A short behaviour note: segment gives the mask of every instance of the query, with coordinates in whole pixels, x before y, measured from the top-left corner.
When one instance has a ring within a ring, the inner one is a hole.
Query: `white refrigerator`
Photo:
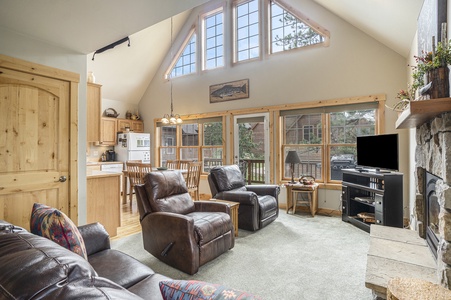
[[[126,133],[118,133],[117,145],[115,147],[116,156],[116,160],[124,162],[124,163],[129,160],[140,160],[144,163],[150,163],[151,152],[151,148],[150,133],[137,133],[130,132]]]

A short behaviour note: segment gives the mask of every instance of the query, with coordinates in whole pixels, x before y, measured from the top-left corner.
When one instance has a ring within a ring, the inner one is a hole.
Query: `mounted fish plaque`
[[[249,79],[241,80],[214,85],[210,85],[210,103],[214,103],[227,101],[241,99],[245,98],[249,98]]]

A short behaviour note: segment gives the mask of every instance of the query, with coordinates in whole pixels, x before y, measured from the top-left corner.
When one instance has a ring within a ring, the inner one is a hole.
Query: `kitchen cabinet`
[[[87,174],[89,175],[96,171],[101,171],[101,166],[99,165],[87,165],[86,170],[87,168]]]
[[[87,83],[87,129],[88,127],[87,134],[87,142],[98,142],[100,139],[100,134],[101,102],[101,85],[93,83]]]
[[[116,144],[117,134],[117,119],[115,118],[102,117],[101,120],[101,130],[100,145],[104,145],[113,146]],[[89,127],[88,130],[89,132]]]
[[[132,130],[132,120],[128,119],[117,119],[118,127],[118,131],[121,132],[125,132],[127,127],[130,129],[128,130]]]
[[[132,123],[132,129],[133,131],[138,133],[142,133],[144,132],[144,128],[143,121],[137,120],[133,120]]]
[[[123,119],[117,119],[118,127],[118,132],[126,132],[126,128],[127,126],[130,130],[131,131],[135,132],[140,133],[144,132],[144,128],[143,121],[139,120]]]

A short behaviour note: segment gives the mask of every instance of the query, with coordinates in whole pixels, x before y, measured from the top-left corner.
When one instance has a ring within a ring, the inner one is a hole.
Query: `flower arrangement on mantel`
[[[415,94],[415,90],[413,89],[411,85],[408,85],[408,89],[406,90],[400,90],[397,94],[396,99],[400,99],[399,100],[393,107],[389,107],[388,105],[384,105],[387,107],[393,110],[394,111],[401,112],[408,108],[410,103],[411,99],[414,99],[413,95]]]
[[[388,108],[399,112],[405,110],[409,105],[410,101],[423,100],[431,98],[442,98],[449,97],[450,93],[449,88],[449,70],[448,65],[451,65],[451,40],[447,40],[446,27],[446,23],[443,23],[441,40],[435,47],[435,37],[432,37],[433,50],[429,52],[422,52],[422,54],[418,56],[414,56],[417,66],[412,66],[412,75],[413,81],[411,85],[409,85],[407,90],[400,90],[396,98],[400,100],[393,106]]]

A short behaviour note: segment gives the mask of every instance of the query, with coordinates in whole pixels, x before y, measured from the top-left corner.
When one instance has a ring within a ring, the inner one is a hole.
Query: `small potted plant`
[[[412,75],[413,79],[412,87],[414,91],[419,91],[419,96],[430,95],[431,98],[440,98],[449,97],[449,71],[448,66],[451,62],[451,51],[450,42],[445,40],[444,42],[438,42],[436,48],[434,45],[432,51],[427,53],[423,52],[421,56],[414,56],[417,63],[417,66],[412,67],[413,69]]]

